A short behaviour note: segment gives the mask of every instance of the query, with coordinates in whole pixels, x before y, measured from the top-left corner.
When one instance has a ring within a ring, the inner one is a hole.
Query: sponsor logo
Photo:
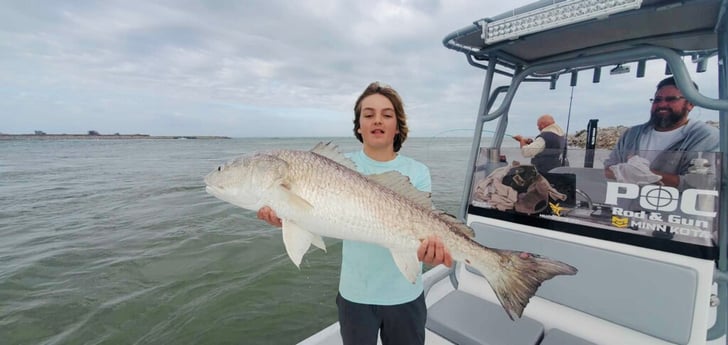
[[[625,228],[629,226],[629,218],[624,218],[612,215],[612,225],[621,228]]]
[[[626,210],[616,207],[612,209],[612,225],[621,228],[628,228],[636,230],[659,231],[669,233],[674,233],[686,236],[703,238],[708,239],[712,238],[711,230],[712,222],[673,214],[667,215],[657,212],[635,211]]]
[[[715,190],[691,189],[687,189],[681,192],[677,188],[657,185],[647,185],[641,186],[627,183],[611,182],[607,182],[607,188],[605,202],[607,204],[616,206],[620,200],[639,200],[639,204],[642,209],[649,211],[654,211],[671,212],[679,210],[684,214],[711,218],[715,217],[717,213],[714,209],[715,202],[719,192]]]

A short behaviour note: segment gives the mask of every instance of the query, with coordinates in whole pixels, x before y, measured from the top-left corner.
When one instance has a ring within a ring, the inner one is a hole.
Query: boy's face
[[[373,94],[364,98],[361,103],[361,114],[359,120],[360,127],[357,132],[362,136],[363,144],[372,148],[376,148],[380,149],[386,147],[394,148],[394,138],[399,132],[396,114],[393,106],[388,98],[380,94]]]

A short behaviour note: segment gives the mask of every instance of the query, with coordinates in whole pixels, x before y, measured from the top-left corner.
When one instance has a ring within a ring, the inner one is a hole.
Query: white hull
[[[715,175],[691,172],[694,166],[667,160],[685,182],[696,180],[706,185],[679,186],[667,199],[681,205],[668,210],[646,201],[645,190],[661,192],[672,187],[638,184],[619,186],[606,179],[601,161],[594,165],[593,146],[579,158],[584,168],[558,167],[540,175],[549,175],[550,186],[576,195],[549,210],[524,211],[507,204],[532,197],[517,180],[519,167],[502,154],[506,132],[519,133],[523,128],[508,128],[509,111],[515,102],[532,102],[527,96],[515,101],[520,86],[528,81],[554,90],[558,80],[570,79],[573,88],[585,73],[597,87],[603,71],[621,72],[628,63],[637,68],[636,78],[643,78],[646,64],[670,71],[684,98],[696,107],[720,111],[720,149],[725,160],[728,115],[728,71],[722,65],[717,74],[718,98],[707,97],[691,85],[691,70],[704,71],[708,58],[728,59],[728,2],[715,0],[569,1],[541,1],[475,22],[446,36],[443,45],[462,54],[485,75],[481,103],[476,120],[461,215],[476,232],[475,239],[489,247],[533,252],[573,265],[580,271],[575,276],[557,277],[544,283],[525,309],[522,319],[493,328],[505,315],[494,295],[483,278],[458,264],[451,275],[441,266],[425,273],[426,299],[428,307],[427,344],[475,343],[512,344],[516,341],[492,340],[509,332],[516,338],[533,333],[532,339],[519,343],[539,345],[568,344],[710,345],[727,344],[728,312],[728,229],[724,218],[728,214],[727,163],[714,160]],[[643,110],[626,107],[624,114],[600,114],[599,104],[587,109],[590,126],[602,116],[617,116],[628,127],[647,121],[647,102]],[[336,323],[300,344],[341,344]],[[641,96],[593,92],[608,102],[621,102],[622,98],[647,97],[654,91],[652,84]],[[708,147],[700,152],[671,151],[686,158],[711,156],[717,149]],[[490,178],[497,167],[510,164],[511,182],[500,176]],[[494,121],[491,142],[483,143],[484,123]],[[519,190],[517,200],[496,191],[505,185]],[[707,210],[698,201],[697,194],[714,197]],[[511,80],[503,87],[494,83],[496,76]],[[559,111],[553,104],[543,104],[544,112]],[[690,122],[700,120],[699,111],[693,111]],[[597,137],[597,132],[587,129],[587,138]],[[627,189],[634,189],[634,195],[621,194]],[[720,177],[724,183],[714,183],[713,177]],[[630,207],[616,202],[616,195]],[[720,307],[711,306],[722,298]],[[708,334],[718,339],[707,341]],[[639,208],[632,206],[640,198]]]

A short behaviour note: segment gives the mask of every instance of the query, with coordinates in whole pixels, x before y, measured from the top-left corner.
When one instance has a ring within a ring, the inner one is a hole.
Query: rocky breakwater
[[[596,147],[598,149],[612,149],[616,144],[620,136],[630,127],[619,125],[621,126],[611,127],[597,128]],[[586,144],[587,134],[587,130],[582,130],[568,136],[567,141],[569,147],[585,148]],[[719,127],[718,122],[712,121],[706,121],[706,123],[717,128]]]
[[[146,134],[116,134],[110,135],[94,134],[92,135],[86,134],[7,134],[0,133],[0,141],[7,140],[133,140],[142,140],[149,139],[153,140],[162,139],[230,139],[230,137],[220,136],[153,136]]]
[[[612,149],[616,144],[619,138],[629,127],[619,125],[621,126],[611,127],[597,128],[596,145],[596,149]],[[582,130],[568,136],[567,142],[569,147],[585,148],[587,140],[587,130]]]

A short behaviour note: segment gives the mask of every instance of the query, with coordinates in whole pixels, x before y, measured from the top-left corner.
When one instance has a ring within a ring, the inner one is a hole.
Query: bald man
[[[551,115],[545,114],[538,118],[537,122],[537,126],[540,132],[535,139],[525,138],[521,135],[517,135],[513,137],[520,144],[522,155],[527,158],[531,158],[531,163],[542,174],[562,165],[561,158],[564,142],[565,133],[556,123]]]

